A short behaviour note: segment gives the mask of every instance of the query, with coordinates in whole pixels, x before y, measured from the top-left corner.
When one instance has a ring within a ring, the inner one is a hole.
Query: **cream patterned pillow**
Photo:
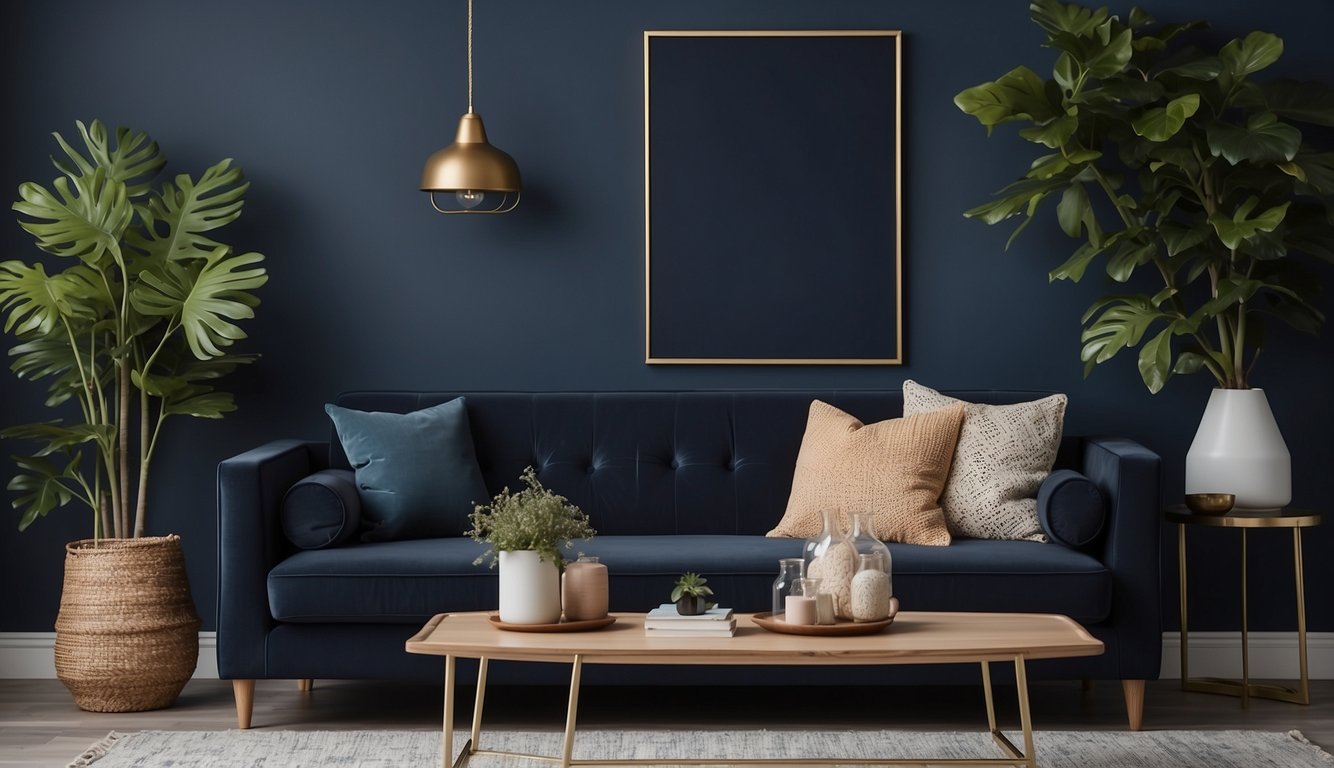
[[[1036,512],[1036,492],[1053,467],[1061,439],[1067,397],[1061,393],[1028,403],[997,405],[967,403],[908,380],[904,382],[904,417],[964,404],[964,417],[950,474],[941,501],[947,523],[953,534],[983,539],[1047,541]]]
[[[810,406],[808,421],[796,462],[791,493],[785,515],[777,527],[766,535],[773,537],[812,538],[822,531],[822,509],[871,512],[876,534],[883,540],[926,545],[948,545],[951,539],[938,501],[950,467],[963,415],[962,406],[867,425],[835,407],[815,399]]]

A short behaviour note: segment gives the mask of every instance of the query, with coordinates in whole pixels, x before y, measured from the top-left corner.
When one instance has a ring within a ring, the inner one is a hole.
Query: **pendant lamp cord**
[[[467,46],[468,72],[468,112],[473,113],[473,63],[472,59],[473,47],[473,4],[472,0],[468,0]]]

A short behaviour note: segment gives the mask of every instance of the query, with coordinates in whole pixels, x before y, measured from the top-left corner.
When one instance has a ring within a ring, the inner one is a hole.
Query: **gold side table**
[[[1234,511],[1221,515],[1204,515],[1192,513],[1183,505],[1173,505],[1164,510],[1166,521],[1178,524],[1181,677],[1183,690],[1237,696],[1247,705],[1249,696],[1309,705],[1309,690],[1304,592],[1304,575],[1301,536],[1301,529],[1319,525],[1322,521],[1322,515],[1311,511],[1290,509],[1251,511]],[[1241,603],[1242,677],[1241,681],[1212,678],[1189,678],[1187,600],[1186,530],[1188,525],[1241,529]],[[1247,531],[1256,528],[1292,528],[1298,630],[1299,686],[1295,689],[1274,685],[1251,683],[1249,678],[1247,576]]]

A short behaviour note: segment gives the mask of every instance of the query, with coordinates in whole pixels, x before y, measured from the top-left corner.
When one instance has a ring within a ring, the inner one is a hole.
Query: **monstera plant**
[[[112,139],[101,122],[76,123],[82,149],[54,133],[63,156],[52,160],[60,175],[48,186],[24,182],[13,208],[45,257],[0,262],[0,308],[5,314],[5,331],[18,339],[10,351],[13,372],[22,379],[47,380],[46,405],[74,417],[8,427],[0,435],[39,446],[28,455],[15,457],[20,471],[9,483],[22,530],[53,509],[76,499],[93,510],[93,537],[143,537],[151,467],[165,424],[174,416],[218,418],[235,408],[231,395],[216,388],[217,380],[253,357],[230,352],[233,343],[246,335],[234,322],[251,317],[259,301],[252,292],[268,280],[259,252],[238,254],[210,236],[240,216],[248,184],[230,160],[222,160],[196,179],[184,174],[153,184],[167,160],[147,134],[119,128]]]
[[[1048,277],[1078,282],[1096,262],[1122,289],[1095,302],[1082,317],[1081,356],[1087,373],[1128,348],[1139,347],[1138,368],[1149,391],[1158,392],[1173,373],[1209,372],[1223,389],[1246,389],[1271,320],[1314,334],[1325,320],[1313,302],[1318,285],[1302,258],[1334,261],[1334,231],[1330,207],[1334,186],[1334,153],[1317,145],[1332,134],[1309,126],[1334,127],[1334,91],[1322,84],[1255,78],[1281,57],[1284,42],[1273,34],[1256,31],[1211,50],[1191,43],[1209,39],[1203,22],[1161,24],[1137,7],[1125,17],[1053,0],[1035,0],[1029,9],[1055,59],[1050,78],[1022,66],[955,96],[956,105],[989,129],[1009,122],[1021,125],[1020,136],[1038,147],[1020,178],[997,193],[994,200],[965,213],[989,224],[1020,218],[1011,243],[1050,199],[1061,229],[1081,244]]]

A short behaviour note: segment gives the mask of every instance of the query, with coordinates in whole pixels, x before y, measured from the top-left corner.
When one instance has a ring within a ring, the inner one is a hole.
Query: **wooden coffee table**
[[[1006,757],[991,759],[930,759],[931,764],[962,766],[1036,766],[1025,667],[1026,660],[1100,655],[1104,645],[1067,616],[1040,614],[900,612],[891,627],[877,635],[845,637],[810,637],[771,633],[756,626],[748,614],[737,615],[737,632],[733,638],[661,639],[645,637],[643,614],[615,614],[617,622],[604,630],[576,633],[524,633],[498,630],[490,621],[488,613],[438,614],[405,644],[409,653],[444,656],[445,671],[442,766],[458,768],[473,754],[524,757],[563,766],[769,764],[835,765],[839,764],[922,765],[923,759],[778,758],[774,759],[618,759],[576,760],[572,758],[582,665],[587,664],[700,665],[856,665],[980,663],[990,733]],[[493,660],[571,663],[572,672],[562,750],[560,756],[545,756],[480,749],[479,744],[488,661]],[[990,662],[1014,662],[1023,745],[1022,751],[997,728],[989,666]],[[456,760],[452,760],[457,657],[480,660],[471,735]]]

